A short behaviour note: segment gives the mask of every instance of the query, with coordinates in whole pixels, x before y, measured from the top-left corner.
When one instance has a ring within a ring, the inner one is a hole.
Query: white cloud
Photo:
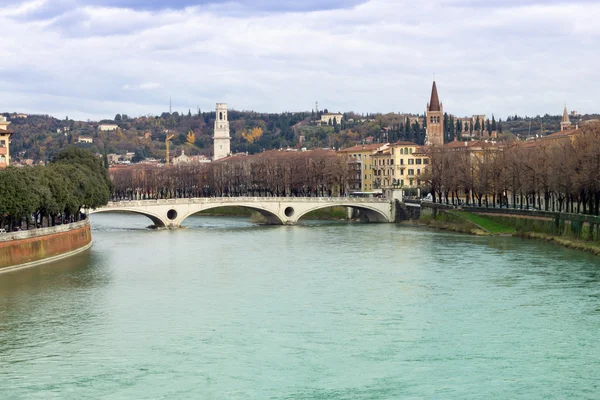
[[[0,8],[0,17],[18,17],[26,15],[39,10],[48,4],[48,0],[33,0],[24,2],[18,5],[10,5]]]
[[[434,72],[437,76],[439,92],[446,111],[457,115],[481,113],[498,115],[560,113],[564,101],[581,112],[595,112],[596,101],[588,90],[600,77],[598,62],[600,4],[582,2],[548,4],[543,2],[520,5],[485,3],[485,7],[456,0],[438,0],[417,8],[409,0],[372,0],[352,8],[311,12],[259,13],[242,12],[232,3],[222,12],[216,7],[192,7],[181,10],[145,11],[91,6],[69,7],[61,15],[31,20],[16,18],[44,5],[44,1],[25,2],[12,13],[0,12],[0,23],[3,27],[2,52],[5,56],[0,77],[4,92],[12,95],[0,97],[0,110],[16,110],[56,114],[85,119],[91,116],[110,117],[119,112],[129,115],[159,113],[167,109],[170,95],[175,109],[181,111],[198,106],[205,110],[213,108],[216,102],[225,101],[235,108],[261,111],[308,110],[316,102],[332,110],[423,112]]]

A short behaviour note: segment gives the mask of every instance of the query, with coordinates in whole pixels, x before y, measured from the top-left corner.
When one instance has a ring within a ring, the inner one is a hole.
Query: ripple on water
[[[311,221],[295,227],[257,225],[243,218],[193,217],[185,221],[188,229],[155,231],[146,229],[150,222],[144,216],[92,215],[94,247],[84,254],[48,266],[2,275],[0,282],[0,387],[4,398],[26,399],[101,398],[168,399],[176,398],[371,399],[421,398],[594,398],[600,379],[600,342],[596,339],[600,326],[600,265],[595,257],[541,243],[508,237],[496,238],[476,237],[411,227]]]

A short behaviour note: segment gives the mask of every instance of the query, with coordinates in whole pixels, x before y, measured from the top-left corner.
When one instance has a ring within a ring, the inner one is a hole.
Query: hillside
[[[11,152],[15,161],[27,159],[45,162],[66,145],[75,144],[101,154],[135,152],[137,161],[147,157],[164,158],[166,134],[173,135],[170,143],[171,155],[178,154],[183,148],[188,155],[210,155],[211,151],[215,112],[183,113],[163,113],[159,116],[144,116],[132,118],[118,113],[113,120],[91,121],[75,121],[69,118],[59,119],[46,115],[30,115],[26,118],[18,118],[11,114],[4,114],[11,122],[10,128],[14,133],[11,142]],[[377,142],[404,140],[424,141],[424,130],[418,126],[405,126],[399,114],[358,115],[353,113],[345,113],[340,124],[320,125],[321,113],[304,112],[272,114],[230,110],[231,152],[247,152],[251,154],[271,149],[290,148],[340,148],[353,145],[365,140]],[[119,128],[115,131],[101,131],[97,128],[101,124],[116,124]],[[93,143],[77,143],[82,136],[92,138]]]

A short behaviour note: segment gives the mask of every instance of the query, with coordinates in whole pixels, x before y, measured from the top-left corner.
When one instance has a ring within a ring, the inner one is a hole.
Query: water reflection
[[[149,221],[140,215],[92,215],[94,245],[89,252],[61,263],[0,276],[0,383],[7,398],[269,398],[274,399],[425,398],[583,398],[590,397],[600,369],[600,314],[599,263],[595,257],[548,244],[506,237],[477,237],[390,224],[372,225],[307,220],[300,226],[261,226],[242,218],[190,217],[187,229],[155,231],[145,229]]]

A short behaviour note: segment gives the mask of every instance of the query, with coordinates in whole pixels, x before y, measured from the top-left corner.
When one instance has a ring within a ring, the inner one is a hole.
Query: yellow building
[[[348,183],[348,188],[352,193],[353,191],[368,192],[373,191],[374,187],[373,178],[374,178],[373,169],[373,160],[372,156],[380,150],[387,148],[390,145],[386,144],[371,144],[359,145],[338,151],[340,153],[346,155],[351,170]]]
[[[411,142],[401,141],[390,145],[386,148],[378,151],[372,155],[373,163],[374,184],[377,189],[382,188],[416,188],[420,186],[421,182],[420,178],[429,164],[429,157],[423,147]]]
[[[0,169],[6,168],[9,164],[10,160],[10,137],[13,133],[8,130],[9,123],[4,116],[0,116]]]

